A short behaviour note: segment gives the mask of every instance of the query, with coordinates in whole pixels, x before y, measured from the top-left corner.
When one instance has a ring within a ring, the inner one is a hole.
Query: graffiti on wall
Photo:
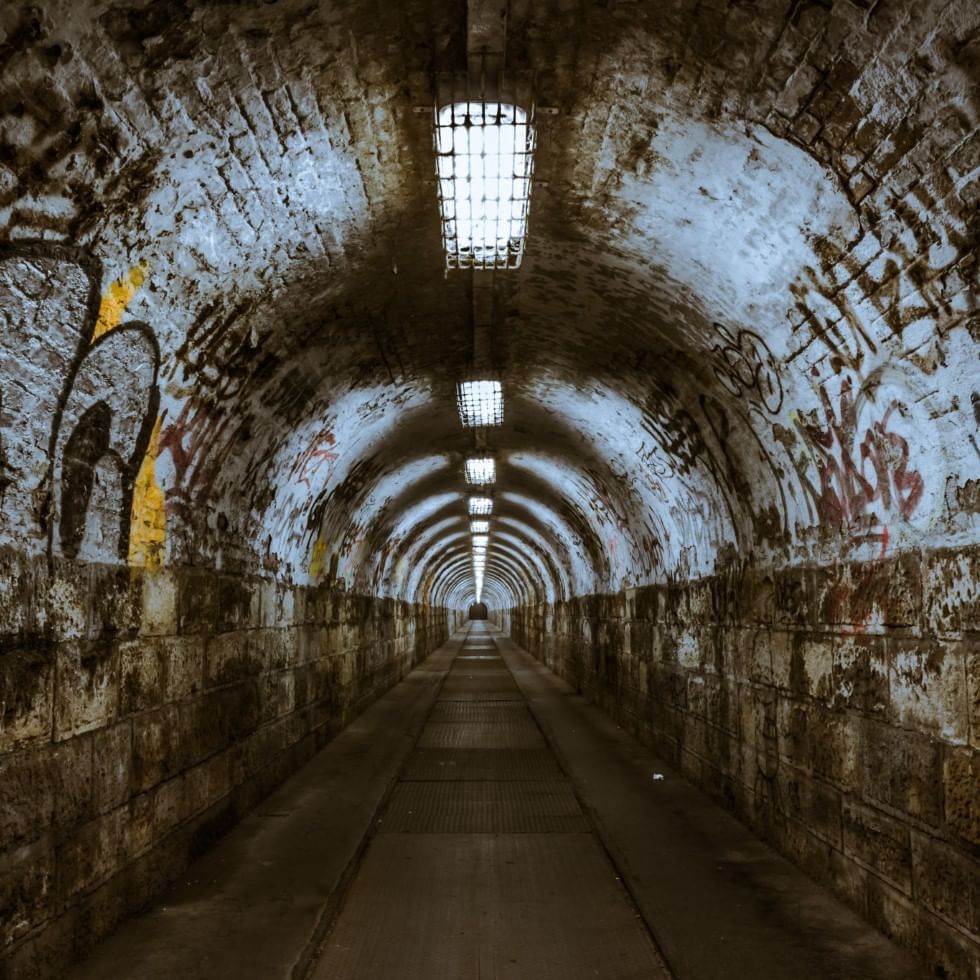
[[[807,266],[790,288],[800,325],[806,328],[800,352],[814,342],[827,349],[834,371],[868,372],[870,361],[891,338],[918,346],[920,339],[941,343],[943,336],[974,314],[975,299],[968,282],[968,265],[961,275],[959,265],[975,246],[975,234],[965,220],[957,218],[919,184],[907,199],[891,201],[901,233],[892,235],[886,248],[873,232],[866,232],[861,240],[846,249],[821,236],[814,240],[819,268]],[[910,351],[910,359],[922,370],[931,374],[941,363],[936,357]],[[922,337],[915,335],[915,325],[922,325]]]
[[[2,317],[0,379],[4,410],[0,418],[0,435],[7,454],[8,489],[4,517],[6,535],[27,534],[41,540],[49,554],[92,560],[127,560],[129,555],[134,492],[157,418],[159,351],[153,331],[143,322],[124,323],[99,318],[106,310],[98,291],[101,278],[99,263],[78,249],[46,243],[16,243],[0,247],[0,313]]]
[[[890,199],[888,219],[845,246],[819,236],[812,241],[817,262],[804,268],[791,287],[795,345],[786,363],[799,359],[808,365],[815,400],[788,415],[788,429],[777,423],[771,428],[788,453],[809,525],[843,533],[847,545],[878,544],[883,555],[896,531],[910,525],[920,529],[930,524],[939,512],[951,458],[944,417],[961,403],[963,395],[945,394],[933,377],[949,363],[951,350],[959,343],[971,344],[971,337],[955,338],[957,328],[968,325],[976,310],[972,265],[977,232],[951,205],[918,183],[903,199]]]
[[[724,368],[713,366],[720,384],[729,395],[738,395],[737,400],[701,393],[690,406],[684,404],[678,391],[667,383],[658,383],[648,397],[642,426],[661,446],[671,465],[672,496],[683,493],[689,513],[692,502],[704,498],[706,485],[715,491],[714,504],[723,508],[728,520],[713,542],[704,541],[700,550],[704,555],[726,542],[743,541],[748,548],[753,537],[779,549],[785,546],[790,524],[790,506],[783,483],[783,473],[764,434],[774,413],[784,405],[783,387],[770,348],[748,331],[736,333],[719,328],[719,350],[730,345]],[[749,478],[753,471],[767,474],[766,480]],[[690,523],[685,516],[679,526],[686,528]]]
[[[770,414],[778,414],[783,402],[783,389],[777,362],[767,343],[755,332],[742,329],[734,332],[716,321],[715,325],[718,341],[713,348],[718,360],[714,370],[716,378],[727,391],[734,396],[743,396],[759,404]]]
[[[296,460],[290,473],[299,483],[311,489],[311,479],[316,477],[321,469],[326,468],[328,474],[339,455],[335,452],[336,440],[329,426],[320,430],[313,438]]]
[[[156,451],[161,459],[166,457],[169,468],[167,511],[188,526],[193,526],[194,496],[199,490],[203,497],[210,495],[211,489],[223,470],[233,447],[233,441],[225,437],[229,431],[246,423],[230,414],[215,410],[207,403],[188,399],[173,418],[165,412],[162,417]]]
[[[908,433],[902,431],[911,417],[911,405],[891,395],[878,400],[877,373],[855,392],[849,378],[845,378],[837,402],[832,401],[825,388],[820,391],[822,409],[793,415],[794,426],[802,439],[804,455],[796,457],[799,478],[814,506],[818,522],[824,525],[844,527],[852,540],[873,540],[887,546],[889,519],[910,520],[923,500],[925,485],[924,477],[911,460]],[[807,463],[812,464],[818,478],[816,483],[811,479]]]

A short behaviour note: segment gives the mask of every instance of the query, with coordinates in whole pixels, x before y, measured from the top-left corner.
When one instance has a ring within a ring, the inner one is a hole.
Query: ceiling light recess
[[[479,101],[457,101],[437,107],[435,123],[438,184],[447,267],[483,269],[519,268],[525,250],[535,139],[534,128],[525,109],[505,102]]]
[[[492,485],[495,481],[495,460],[491,457],[476,457],[465,460],[465,474],[467,482],[472,485],[485,486]]]
[[[469,506],[468,511],[471,516],[489,516],[492,512],[493,500],[489,497],[478,497],[474,496],[469,498]]]
[[[461,421],[464,427],[477,428],[501,425],[503,420],[503,398],[501,382],[494,380],[470,380],[461,382],[457,386],[457,402]]]

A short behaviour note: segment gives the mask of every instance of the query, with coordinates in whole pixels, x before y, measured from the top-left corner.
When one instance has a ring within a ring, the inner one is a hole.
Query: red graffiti
[[[339,455],[331,450],[336,444],[336,440],[329,428],[324,428],[315,436],[310,445],[298,458],[294,464],[292,472],[299,482],[310,489],[311,485],[310,479],[324,466],[331,467],[333,463]]]
[[[167,494],[167,510],[188,520],[193,510],[192,496],[199,501],[208,497],[216,480],[221,473],[232,448],[232,440],[224,438],[232,423],[232,417],[214,414],[206,405],[196,405],[188,399],[175,421],[168,422],[164,413],[159,442],[159,453],[161,458],[169,452],[174,469],[174,482]]]
[[[819,488],[805,474],[806,466],[802,462],[797,466],[800,478],[815,504],[820,524],[846,527],[853,536],[887,542],[886,514],[897,514],[907,521],[922,500],[925,487],[921,474],[910,465],[908,441],[891,427],[894,416],[903,412],[903,405],[894,399],[889,403],[880,419],[862,430],[850,379],[845,379],[842,386],[839,409],[835,410],[825,389],[820,389],[824,420],[819,422],[816,411],[807,418],[798,418],[795,423],[809,450],[819,476]]]

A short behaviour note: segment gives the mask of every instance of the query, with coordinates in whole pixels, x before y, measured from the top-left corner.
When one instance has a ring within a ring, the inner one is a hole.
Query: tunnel
[[[0,980],[83,977],[395,980],[936,978],[980,980],[980,319],[977,304],[980,179],[980,6],[973,0],[8,0],[0,19]]]

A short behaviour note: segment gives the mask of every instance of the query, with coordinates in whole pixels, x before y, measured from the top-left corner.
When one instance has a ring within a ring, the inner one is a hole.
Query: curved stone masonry
[[[977,956],[980,709],[980,387],[977,368],[978,10],[974,0],[849,0],[729,4],[510,0],[507,67],[537,72],[538,144],[528,246],[521,268],[491,281],[490,356],[508,397],[505,421],[493,437],[498,479],[484,599],[524,642],[682,764],[686,772],[948,977],[967,976]],[[40,970],[71,955],[179,868],[205,813],[235,814],[234,787],[272,784],[366,698],[434,646],[468,609],[472,576],[461,461],[473,447],[455,412],[455,383],[473,362],[474,280],[443,269],[432,154],[432,76],[466,65],[466,9],[448,0],[150,4],[128,0],[17,0],[0,10],[0,643],[2,851],[13,871],[0,942]]]

